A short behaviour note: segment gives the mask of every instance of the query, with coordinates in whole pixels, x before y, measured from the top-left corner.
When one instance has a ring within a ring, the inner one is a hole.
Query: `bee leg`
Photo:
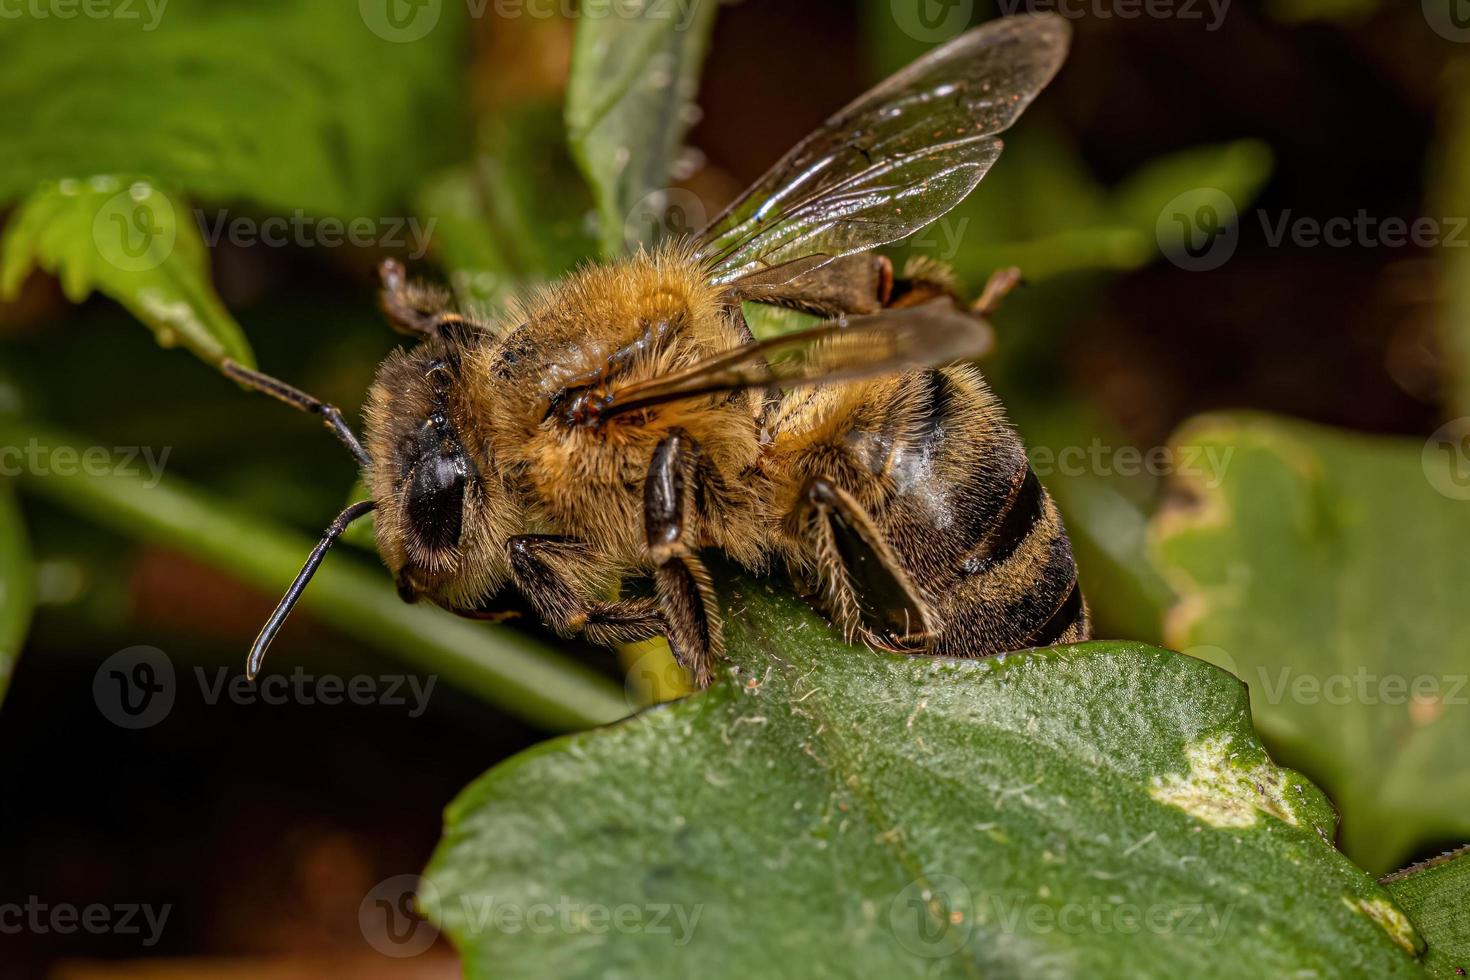
[[[656,447],[645,483],[645,526],[657,597],[667,628],[667,638],[678,662],[691,672],[698,687],[707,687],[713,680],[713,666],[723,657],[723,629],[719,605],[708,570],[698,558],[693,515],[701,468],[697,443],[684,431],[676,428]]]
[[[591,642],[601,645],[612,645],[639,641],[661,634],[665,628],[656,605],[650,598],[612,601],[599,600],[583,594],[571,584],[576,579],[571,572],[578,567],[586,568],[590,556],[587,545],[569,538],[543,535],[523,535],[511,538],[508,544],[512,577],[517,588],[545,623],[560,635],[569,636],[581,633]]]
[[[812,477],[804,487],[796,516],[800,534],[816,553],[818,573],[828,611],[849,640],[857,633],[871,646],[901,652],[914,652],[928,646],[933,618],[927,603],[921,598],[870,516],[851,495],[824,478]]]
[[[379,304],[391,327],[399,333],[423,337],[443,337],[465,324],[462,316],[447,309],[451,302],[451,297],[446,291],[420,282],[409,282],[403,264],[394,259],[385,259],[379,266],[381,285]]]
[[[843,315],[876,313],[887,304],[894,285],[893,268],[890,259],[873,252],[861,252],[827,262],[817,268],[790,278],[784,278],[780,266],[754,274],[732,284],[731,295],[737,300],[758,302],[802,311],[830,318]],[[786,264],[786,269],[798,265],[802,260]]]
[[[475,609],[471,610],[451,609],[454,614],[464,618],[482,622],[502,623],[520,618],[522,614],[519,610],[511,609],[491,610]]]
[[[978,316],[987,317],[993,314],[1003,299],[1021,283],[1021,271],[1017,266],[1000,268],[991,274],[980,297],[969,308]]]

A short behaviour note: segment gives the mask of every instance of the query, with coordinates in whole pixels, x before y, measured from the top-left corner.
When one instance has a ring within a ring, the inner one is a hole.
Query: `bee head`
[[[408,353],[398,352],[384,362],[370,391],[365,413],[367,445],[373,461],[368,480],[377,508],[377,537],[381,556],[395,574],[401,596],[410,602],[424,595],[446,606],[470,609],[499,585],[506,535],[497,531],[507,523],[508,499],[492,470],[489,440],[465,402],[458,349],[434,340]]]

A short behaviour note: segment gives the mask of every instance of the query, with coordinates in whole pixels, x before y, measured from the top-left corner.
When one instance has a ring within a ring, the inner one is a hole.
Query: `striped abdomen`
[[[863,505],[913,589],[923,601],[931,627],[927,651],[948,656],[975,656],[1086,639],[1089,617],[1078,584],[1071,547],[1055,505],[1030,468],[1023,447],[977,371],[963,366],[914,373],[870,388],[863,403],[852,405],[840,424],[827,423],[821,444],[805,449],[803,471],[831,480]]]

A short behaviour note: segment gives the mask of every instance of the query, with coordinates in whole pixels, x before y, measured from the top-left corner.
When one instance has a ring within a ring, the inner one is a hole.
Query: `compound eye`
[[[462,532],[464,497],[467,467],[464,458],[458,455],[432,455],[420,460],[413,470],[407,492],[406,515],[419,541],[427,548],[437,551],[448,550],[457,546]]]

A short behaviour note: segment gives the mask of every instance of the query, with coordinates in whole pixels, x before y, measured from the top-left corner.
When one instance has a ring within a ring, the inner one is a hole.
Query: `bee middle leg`
[[[509,539],[511,571],[515,586],[551,629],[564,637],[582,633],[590,642],[605,646],[648,639],[665,631],[663,621],[654,602],[648,599],[607,601],[593,598],[574,585],[576,567],[586,567],[589,557],[587,545],[570,538],[546,535],[522,535]]]
[[[899,652],[917,652],[929,646],[933,624],[933,612],[911,583],[875,521],[854,497],[824,477],[811,477],[804,486],[793,519],[798,536],[815,555],[822,596],[830,616],[850,641],[855,634],[874,647]]]
[[[709,572],[698,557],[694,521],[695,503],[703,477],[698,445],[684,430],[675,429],[656,447],[645,483],[645,527],[650,558],[653,564],[656,594],[667,628],[667,639],[678,662],[689,670],[698,686],[707,687],[713,679],[713,667],[723,656],[723,628],[718,602]]]

